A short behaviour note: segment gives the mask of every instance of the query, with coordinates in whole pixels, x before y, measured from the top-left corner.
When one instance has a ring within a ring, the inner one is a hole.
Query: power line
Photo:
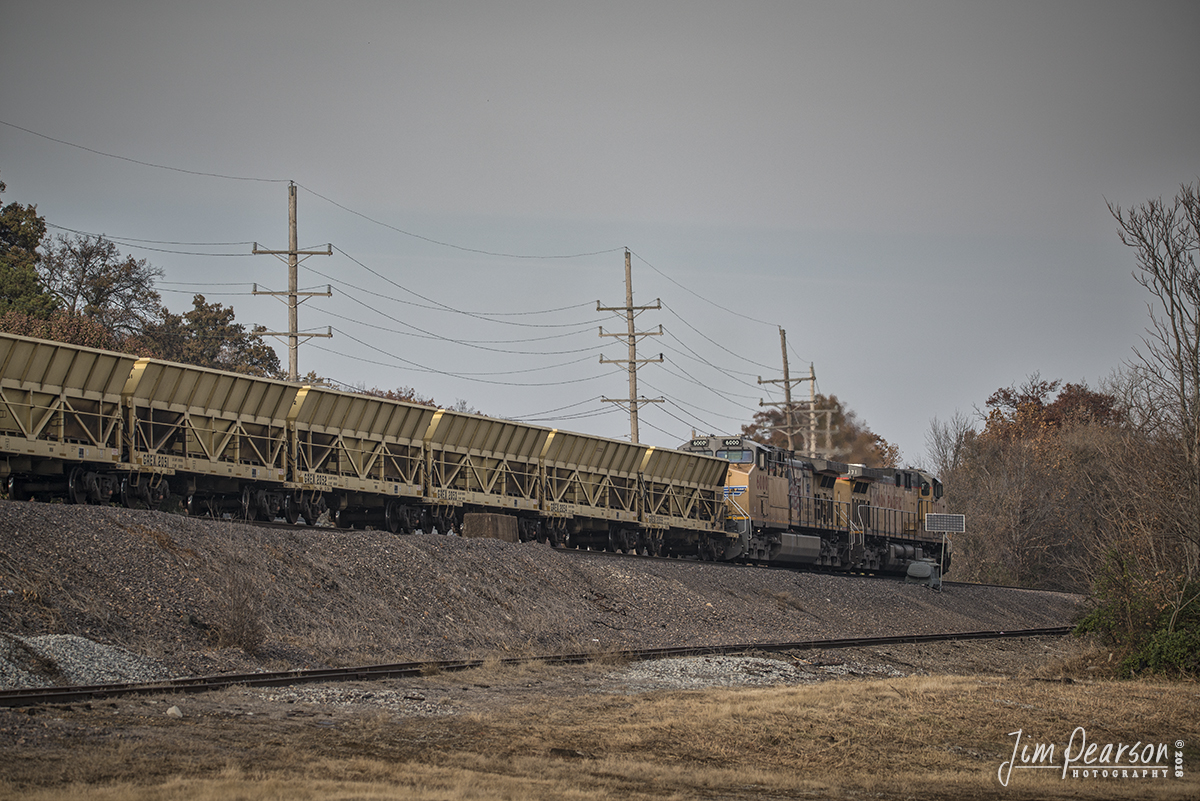
[[[46,222],[47,227],[53,228],[83,236],[102,238],[114,243],[130,248],[182,255],[189,255],[223,257],[244,257],[252,254],[242,253],[220,253],[189,251],[152,247],[137,243],[150,240],[138,240],[91,233],[70,228],[52,223]],[[251,243],[177,243],[167,242],[161,244],[174,244],[196,246],[224,246]]]
[[[742,405],[735,398],[740,398],[746,400],[756,400],[755,396],[745,395],[739,395],[735,393],[726,393],[719,390],[710,384],[699,380],[677,363],[672,360],[668,363],[675,367],[682,373],[684,378],[692,383],[709,391],[727,401],[737,405]],[[681,376],[664,367],[663,370],[669,374],[674,376],[679,379]]]
[[[669,305],[664,303],[663,307],[671,313],[685,325],[707,341],[737,358],[765,369],[773,369],[773,368],[759,363],[745,357],[741,356],[702,333],[685,319],[672,309]]]
[[[666,345],[663,346],[667,349],[698,362],[717,371],[735,382],[748,386],[755,386],[748,381],[738,378],[737,374],[748,375],[751,374],[725,368],[710,362],[689,346],[669,329],[663,329],[667,334],[686,349],[688,354]]]
[[[239,286],[250,287],[255,284],[247,282],[185,282],[163,281],[157,281],[157,285],[180,286],[193,286],[204,287],[227,286]]]
[[[323,309],[315,311],[377,330],[401,335],[446,342],[492,352],[520,355],[564,355],[573,353],[596,352],[601,346],[559,351],[520,351],[486,346],[490,344],[508,344],[503,342],[474,341],[453,339],[416,326],[373,307],[352,294],[342,291],[346,297],[370,311],[419,333],[412,333],[370,324]],[[557,339],[584,332],[577,331],[570,334],[561,334],[551,338]]]
[[[595,402],[600,400],[602,396],[595,396],[595,397],[564,406],[527,415],[518,415],[515,419],[526,419],[534,417],[540,417],[586,404]],[[610,412],[611,408],[605,410]]]
[[[240,296],[251,296],[256,293],[250,292],[243,292],[215,291],[217,292],[203,293],[208,296],[217,297]],[[190,295],[201,294],[192,290],[174,289],[168,289],[155,287],[155,292]]]
[[[400,299],[388,298],[391,300],[420,308],[438,309],[487,321],[522,327],[561,328],[582,326],[586,323],[556,324],[539,324],[490,319],[495,315],[461,310],[422,295],[398,283],[353,257],[340,248],[334,246],[333,249],[372,274],[395,287],[425,301],[434,306],[424,306]],[[527,314],[538,314],[580,308],[591,304],[584,303],[547,311],[530,312]],[[310,267],[305,268],[338,284],[336,280]],[[347,283],[347,285],[365,292],[371,291]],[[589,321],[586,325],[591,325],[599,321]]]
[[[507,258],[537,260],[563,260],[602,255],[619,251],[623,248],[612,248],[598,251],[572,254],[552,255],[517,254],[491,251],[463,246],[435,239],[411,232],[381,221],[348,207],[305,186],[297,184],[317,197],[347,212],[377,225],[416,239],[440,246],[483,255]]]
[[[508,258],[542,260],[565,260],[606,254],[621,251],[620,247],[584,253],[547,255],[503,253],[468,247],[427,237],[378,220],[334,200],[299,183],[295,182],[311,194],[349,213],[375,224],[404,235],[440,246],[483,255]],[[144,166],[191,175],[241,181],[272,183],[288,183],[290,179],[241,176],[194,170],[149,162],[103,151],[47,135],[0,119],[1,124],[53,142],[98,155]]]
[[[596,375],[578,379],[571,379],[552,382],[534,383],[492,381],[428,367],[388,352],[355,337],[342,330],[334,328],[338,333],[370,350],[389,356],[399,362],[407,369],[480,383],[492,385],[536,388],[541,387],[566,385],[596,380],[606,376]],[[342,353],[312,343],[311,347],[340,357],[375,365],[395,368],[403,366],[394,362],[388,363]]]
[[[638,254],[636,254],[638,259],[669,281],[685,291],[719,309],[734,315],[737,317],[777,328],[776,324],[767,322],[747,315],[741,314],[704,297],[689,287],[680,283],[649,262]]]
[[[95,154],[153,168],[206,177],[211,177],[232,180],[271,183],[286,183],[288,179],[280,179],[242,176],[237,176],[180,168],[148,162],[102,151],[53,137],[0,119],[0,124],[16,129],[47,140]]]
[[[684,407],[693,410],[693,413],[698,412],[725,418],[733,419],[730,414],[707,409],[683,401],[678,398],[671,395],[652,385],[647,382],[647,385],[676,405]],[[739,407],[741,411],[745,411],[744,407]]]
[[[86,232],[47,222],[46,226],[90,236],[102,236],[115,242],[119,240],[129,242],[186,246],[238,246],[253,245],[252,241],[232,242],[192,242],[157,240],[126,237],[113,237],[106,234],[98,234]]]
[[[516,418],[525,422],[534,423],[556,422],[580,420],[600,417],[615,413],[620,413],[621,409],[609,407],[609,408],[588,412],[582,412],[577,414],[551,417]]]

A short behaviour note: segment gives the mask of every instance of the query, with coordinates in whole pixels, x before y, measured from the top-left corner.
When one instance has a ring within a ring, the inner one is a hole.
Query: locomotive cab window
[[[745,464],[753,462],[752,452],[748,450],[720,450],[716,452],[716,457],[724,459],[736,464]]]

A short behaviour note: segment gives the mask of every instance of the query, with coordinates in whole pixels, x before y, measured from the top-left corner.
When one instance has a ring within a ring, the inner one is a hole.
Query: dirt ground
[[[75,635],[158,659],[173,676],[510,655],[539,655],[663,647],[783,642],[836,638],[1068,626],[1081,611],[1081,599],[1067,594],[969,585],[947,586],[942,594],[896,580],[563,551],[545,545],[420,534],[401,537],[375,531],[261,529],[236,523],[137,510],[0,501],[0,527],[6,542],[0,553],[0,631],[17,635]]]
[[[630,680],[636,665],[599,662],[581,666],[498,665],[413,679],[124,698],[79,704],[0,711],[0,798],[418,798],[422,799],[625,798],[1200,798],[1195,779],[1200,691],[1195,685],[1115,683],[1093,677],[1104,673],[1106,654],[1065,637],[1008,640],[787,653],[768,657],[798,674],[770,686],[717,687],[695,679],[648,689]],[[1184,741],[1185,776],[1114,784],[1063,780],[1029,770],[1001,786],[997,770],[1010,755],[1014,729],[1064,741],[1076,725],[1098,740]],[[723,670],[730,675],[751,669],[732,661]]]
[[[1200,798],[1194,778],[1200,694],[1194,684],[1112,683],[1110,655],[1067,637],[937,643],[623,664],[610,656],[620,649],[1062,626],[1082,610],[1081,598],[1061,594],[976,586],[949,586],[943,594],[889,580],[563,552],[541,545],[364,531],[275,531],[155,512],[0,502],[0,525],[8,546],[0,552],[0,631],[15,635],[70,635],[129,650],[174,675],[471,657],[596,653],[591,664],[503,666],[497,658],[476,669],[413,679],[131,697],[0,711],[0,799],[446,799],[1057,798]],[[1007,787],[997,779],[1017,729],[1062,751],[1076,726],[1097,742],[1179,742],[1183,775],[1106,784],[1055,779],[1042,769],[1017,772]]]

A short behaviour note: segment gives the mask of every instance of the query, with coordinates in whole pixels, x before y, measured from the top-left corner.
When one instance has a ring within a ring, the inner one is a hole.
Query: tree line
[[[1109,204],[1120,241],[1131,249],[1135,263],[1133,277],[1148,294],[1149,324],[1131,359],[1096,388],[1033,376],[992,393],[974,419],[961,414],[932,424],[926,441],[932,468],[942,476],[954,506],[968,518],[968,532],[955,538],[955,577],[1088,594],[1092,605],[1080,629],[1097,633],[1121,655],[1120,670],[1127,675],[1147,671],[1200,676],[1200,395],[1200,276],[1195,262],[1200,245],[1200,195],[1196,186],[1184,185],[1172,201],[1152,200],[1128,210]]]
[[[163,305],[154,284],[163,272],[146,261],[125,255],[106,237],[79,234],[48,236],[45,218],[38,214],[36,206],[13,202],[0,208],[0,329],[8,332],[272,378],[284,376],[276,352],[262,339],[262,326],[247,327],[235,321],[234,310],[195,294],[191,309],[178,315]],[[0,181],[0,194],[8,188]]]

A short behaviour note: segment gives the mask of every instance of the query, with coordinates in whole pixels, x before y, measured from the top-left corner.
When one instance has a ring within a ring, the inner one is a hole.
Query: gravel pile
[[[726,656],[693,657],[651,660],[638,663],[611,677],[622,686],[624,692],[635,693],[658,690],[693,689],[717,686],[758,686],[815,683],[831,676],[876,676],[893,678],[902,677],[905,673],[889,665],[852,662],[818,665],[799,660],[792,662],[756,657]]]
[[[1063,594],[982,587],[948,587],[941,593],[891,580],[751,568],[686,560],[648,560],[566,552],[535,543],[519,544],[427,534],[396,536],[374,531],[264,529],[230,522],[127,509],[0,501],[0,631],[28,637],[68,634],[153,657],[173,676],[445,659],[552,654],[695,645],[745,644],[859,636],[1028,628],[1069,624],[1079,611],[1080,598]],[[19,661],[16,668],[35,675],[47,675]],[[114,669],[105,674],[124,681],[130,674]]]
[[[110,683],[135,683],[150,682],[167,678],[170,672],[155,660],[140,656],[120,647],[103,645],[74,635],[50,635],[26,637],[2,635],[0,639],[0,689],[56,685],[90,685]]]
[[[370,689],[359,687],[348,687],[337,685],[309,686],[291,686],[258,693],[260,700],[274,703],[329,707],[369,707],[407,716],[434,717],[453,714],[457,711],[454,705],[428,699],[425,693],[409,690]]]

